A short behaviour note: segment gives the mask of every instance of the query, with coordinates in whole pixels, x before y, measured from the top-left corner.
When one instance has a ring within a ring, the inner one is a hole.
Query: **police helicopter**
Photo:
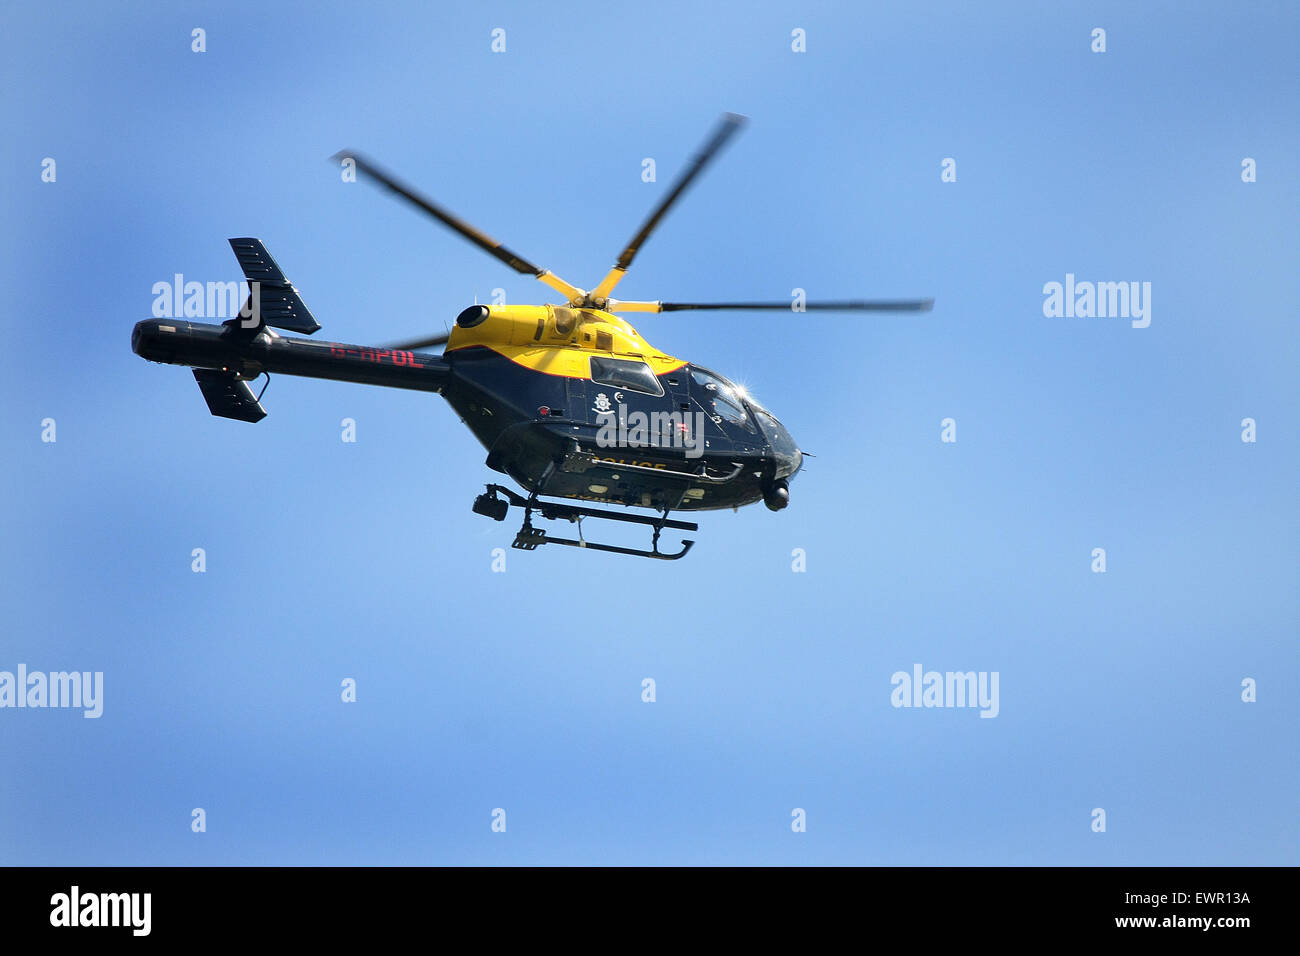
[[[803,454],[787,429],[772,412],[719,373],[670,355],[649,343],[623,315],[699,310],[798,311],[793,302],[681,302],[618,300],[612,295],[651,233],[744,122],[743,116],[727,114],[593,289],[584,289],[525,259],[353,151],[334,157],[419,209],[522,275],[532,275],[556,293],[561,301],[540,305],[473,305],[460,312],[450,332],[383,346],[350,345],[281,335],[279,330],[310,336],[321,327],[260,239],[229,239],[251,291],[239,315],[218,325],[158,318],[134,325],[132,350],[149,361],[189,366],[212,415],[252,423],[267,414],[249,382],[273,372],[441,393],[487,450],[486,465],[518,482],[525,495],[494,482],[473,502],[472,511],[502,522],[511,506],[523,509],[523,522],[512,547],[529,551],[547,543],[668,560],[684,557],[694,542],[684,539],[678,552],[659,551],[662,530],[697,531],[698,525],[669,515],[763,503],[775,512],[788,506],[790,482],[802,466]],[[651,548],[646,550],[587,541],[580,527],[584,517],[629,522],[653,529]],[[806,311],[881,312],[928,310],[932,299],[813,301],[801,303]],[[533,525],[533,518],[578,522],[577,538],[556,537]],[[653,514],[597,508],[591,502],[647,509]],[[425,350],[446,346],[440,356]]]

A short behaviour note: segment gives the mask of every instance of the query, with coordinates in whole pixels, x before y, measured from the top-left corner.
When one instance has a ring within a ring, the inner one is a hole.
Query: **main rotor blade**
[[[771,311],[798,311],[792,301],[772,302],[684,303],[610,300],[606,308],[608,312],[666,312],[692,310]],[[921,299],[893,300],[850,300],[805,302],[801,308],[806,311],[873,312],[906,311],[929,311],[933,306],[934,299]]]
[[[710,138],[677,180],[667,194],[645,220],[640,229],[620,255],[615,265],[591,293],[591,299],[606,299],[629,268],[641,247],[670,209],[726,143],[747,121],[746,117],[731,113],[725,113]]]
[[[341,151],[332,157],[337,161],[352,159],[358,171],[430,215],[481,249],[503,262],[518,273],[531,275],[565,295],[571,301],[585,299],[585,292],[515,253],[493,238],[480,231],[404,183],[374,163],[354,151]]]
[[[384,348],[399,351],[410,351],[444,345],[449,341],[450,332],[420,339],[385,345]]]

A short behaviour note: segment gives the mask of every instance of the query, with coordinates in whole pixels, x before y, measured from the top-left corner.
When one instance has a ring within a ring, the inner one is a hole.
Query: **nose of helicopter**
[[[772,455],[776,463],[776,477],[787,479],[793,477],[802,467],[803,455],[787,429],[773,420],[769,425],[768,437]]]
[[[776,463],[776,477],[790,479],[802,468],[803,453],[796,448],[790,453],[783,452],[774,448],[773,453]]]
[[[761,416],[770,451],[775,464],[774,475],[765,481],[763,492],[765,505],[772,511],[782,510],[789,505],[789,482],[802,467],[803,455],[788,430],[770,415]]]

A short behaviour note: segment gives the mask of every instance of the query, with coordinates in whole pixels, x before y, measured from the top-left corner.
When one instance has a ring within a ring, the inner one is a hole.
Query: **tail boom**
[[[252,380],[263,373],[284,374],[433,392],[441,391],[450,370],[440,356],[417,352],[283,337],[263,326],[255,329],[242,329],[238,319],[219,325],[171,319],[153,319],[138,322],[132,332],[132,350],[146,360],[220,372],[232,382]],[[199,378],[215,383],[212,375]],[[244,416],[222,415],[250,420]],[[220,414],[209,401],[214,414]]]

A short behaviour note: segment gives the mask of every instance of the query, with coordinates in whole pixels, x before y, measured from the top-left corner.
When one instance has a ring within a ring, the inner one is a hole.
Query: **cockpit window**
[[[741,425],[751,431],[755,431],[740,398],[735,394],[734,387],[721,377],[692,366],[692,376],[696,387],[695,392],[701,405],[707,411],[732,423]]]
[[[775,453],[779,455],[793,458],[799,452],[789,432],[780,423],[777,419],[764,409],[756,412],[760,423]]]
[[[646,363],[637,361],[591,356],[590,361],[591,377],[593,382],[615,388],[631,390],[658,396],[663,394],[662,385]]]

